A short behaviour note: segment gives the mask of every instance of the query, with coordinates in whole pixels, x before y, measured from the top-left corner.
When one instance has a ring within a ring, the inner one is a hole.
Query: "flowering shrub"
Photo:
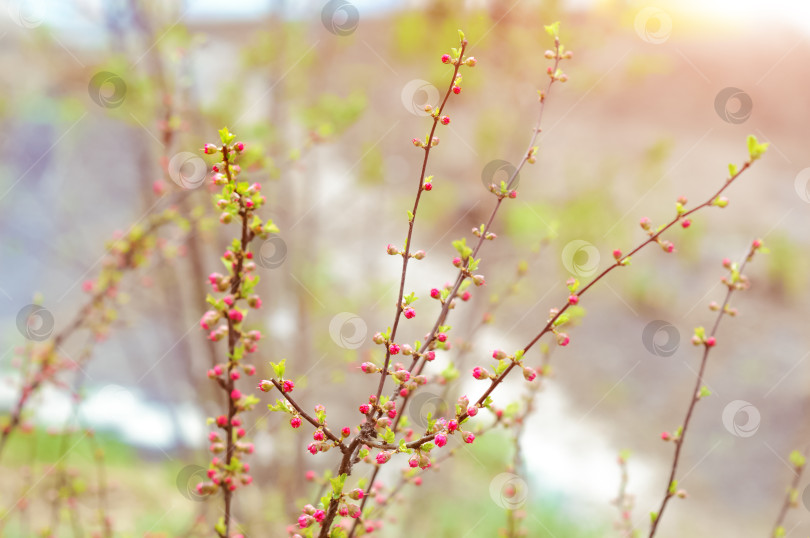
[[[383,528],[396,495],[406,486],[423,484],[423,475],[498,428],[508,432],[513,457],[496,480],[506,494],[499,504],[506,510],[505,536],[521,536],[526,513],[520,510],[526,487],[513,474],[526,460],[520,445],[525,423],[536,407],[536,397],[551,375],[551,354],[572,344],[574,325],[583,317],[585,294],[616,269],[630,269],[631,263],[646,246],[657,245],[665,255],[679,252],[671,232],[688,233],[699,211],[728,206],[727,191],[769,148],[751,135],[747,140],[747,157],[740,165],[729,165],[728,175],[696,205],[679,196],[672,218],[656,225],[646,216],[639,221],[644,238],[633,247],[613,249],[611,263],[584,282],[572,277],[559,286],[559,302],[537,325],[534,336],[517,350],[492,349],[480,357],[464,346],[451,364],[449,357],[459,327],[451,325],[451,310],[465,308],[483,288],[498,280],[485,274],[485,244],[499,239],[496,232],[504,205],[519,199],[518,176],[527,165],[535,165],[540,151],[538,139],[552,90],[570,79],[564,68],[574,55],[560,41],[559,22],[544,27],[553,47],[546,51],[545,85],[538,92],[537,118],[528,137],[528,144],[505,179],[487,184],[491,212],[465,236],[450,241],[455,253],[443,262],[454,268],[455,279],[443,284],[435,279],[423,289],[408,285],[413,265],[427,258],[429,249],[413,243],[425,198],[441,196],[441,181],[429,174],[431,156],[454,123],[453,103],[465,98],[465,80],[485,66],[468,53],[469,42],[460,30],[458,44],[436,59],[453,70],[437,103],[425,104],[426,132],[410,139],[420,165],[412,204],[404,209],[408,224],[402,239],[374,248],[402,262],[391,324],[373,332],[374,350],[364,354],[355,371],[367,386],[360,395],[351,391],[338,402],[307,401],[288,371],[295,368],[296,357],[280,360],[269,346],[260,346],[265,336],[253,310],[263,310],[256,259],[256,239],[266,240],[281,231],[268,216],[271,209],[259,183],[244,180],[240,162],[252,148],[225,128],[219,130],[219,143],[206,143],[201,151],[211,161],[209,178],[219,222],[231,239],[219,258],[225,269],[208,274],[207,308],[198,323],[219,357],[206,371],[209,382],[221,392],[223,405],[208,419],[208,460],[204,478],[195,484],[196,493],[218,508],[207,511],[217,537],[245,537],[249,531],[234,517],[241,490],[254,483],[250,460],[255,448],[250,434],[260,421],[253,412],[259,403],[282,416],[292,431],[307,436],[306,456],[327,459],[332,470],[320,476],[311,471],[301,478],[319,485],[319,494],[308,503],[299,503],[297,517],[285,527],[291,537],[351,537],[372,534]],[[59,355],[59,345],[68,335],[85,328],[97,340],[105,338],[114,321],[117,286],[126,273],[143,265],[158,244],[157,229],[172,222],[184,230],[189,223],[173,209],[150,218],[149,225],[118,237],[98,278],[83,285],[91,299],[68,327],[52,338],[32,342],[20,353],[25,362],[20,394],[0,436],[0,455],[8,437],[22,424],[24,406],[45,382],[56,382],[59,371],[76,366]],[[726,295],[722,303],[709,305],[718,314],[711,329],[696,328],[692,341],[703,353],[684,421],[672,431],[663,431],[661,439],[676,446],[661,505],[650,516],[649,537],[654,536],[671,499],[688,497],[678,481],[682,448],[699,401],[711,393],[703,381],[708,357],[722,342],[716,333],[722,317],[737,315],[729,303],[732,294],[749,286],[743,271],[756,252],[765,251],[762,240],[754,240],[741,263],[724,260]],[[427,416],[424,424],[413,424],[403,411],[431,385],[444,391],[443,400],[456,402]],[[618,529],[626,536],[641,535],[630,519],[636,502],[628,492],[627,451],[618,457],[622,474],[616,505],[619,511]],[[798,483],[807,455],[796,451],[790,458],[795,477],[772,532],[782,537],[788,508],[797,504]],[[499,398],[506,380],[522,377],[528,389],[522,401],[507,406]],[[451,394],[451,382],[459,376],[476,381],[476,394]],[[351,409],[356,422],[348,424],[328,422],[327,403],[332,417],[337,406]],[[411,343],[402,336],[404,327],[424,327],[425,336]],[[468,333],[473,334],[488,321],[498,300]],[[526,264],[519,264],[515,281],[526,276]],[[68,495],[75,500],[82,491],[70,484]],[[112,523],[104,516],[104,535],[112,534]],[[389,468],[398,470],[398,481],[385,476]],[[277,536],[281,531],[274,527],[259,534]],[[106,484],[98,497],[106,504]],[[155,192],[160,194],[166,186],[156,182]],[[68,482],[64,468],[58,479]],[[432,319],[431,306],[439,311]]]

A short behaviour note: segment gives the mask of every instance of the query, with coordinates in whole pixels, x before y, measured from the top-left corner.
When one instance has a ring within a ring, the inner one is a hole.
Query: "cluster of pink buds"
[[[253,453],[253,444],[244,440],[246,433],[240,414],[253,408],[258,401],[253,395],[245,394],[235,385],[243,373],[251,377],[256,371],[254,366],[242,362],[245,353],[255,352],[262,335],[258,330],[244,329],[248,308],[261,308],[261,299],[253,292],[258,280],[252,273],[257,268],[248,246],[255,237],[264,237],[279,230],[270,220],[264,221],[254,213],[266,202],[257,184],[250,185],[237,179],[241,170],[235,159],[245,150],[245,143],[234,141],[234,136],[226,128],[219,131],[222,145],[206,144],[203,149],[205,154],[220,157],[212,166],[212,182],[222,188],[215,201],[223,225],[237,219],[242,224],[240,238],[235,239],[221,257],[228,274],[211,273],[209,280],[214,295],[208,298],[210,309],[201,317],[200,326],[209,332],[209,339],[213,341],[227,340],[228,346],[228,363],[215,365],[207,374],[228,394],[228,412],[210,420],[222,433],[214,431],[209,434],[211,452],[218,455],[212,458],[208,473],[209,481],[198,486],[199,493],[212,494],[223,488],[226,499],[239,487],[250,484],[249,464],[242,461],[241,455]],[[267,391],[273,386],[270,381],[264,380],[257,385],[260,390]],[[284,380],[281,385],[283,391],[290,392],[294,387],[292,381]],[[300,426],[300,418],[294,415],[290,423],[294,427]],[[231,521],[223,521],[225,528],[229,527]]]

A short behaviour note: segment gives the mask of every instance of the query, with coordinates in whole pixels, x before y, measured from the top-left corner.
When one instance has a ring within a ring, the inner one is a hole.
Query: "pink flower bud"
[[[468,291],[464,291],[461,297],[462,300],[466,302],[467,300],[468,302],[471,297],[471,293]]]
[[[462,90],[461,87],[457,86],[453,86],[452,90],[454,94],[458,95],[459,94],[460,94]]]
[[[221,365],[216,365],[213,369],[214,373],[218,376],[222,375],[223,371],[223,369]]]
[[[453,419],[448,422],[447,428],[450,433],[454,432],[458,427],[458,422],[454,419]]]
[[[475,439],[475,435],[471,432],[462,432],[462,434],[463,438],[466,443],[471,444]]]
[[[438,299],[440,296],[440,292],[437,288],[433,288],[430,292],[430,296],[435,299]]]
[[[426,361],[433,361],[435,358],[435,352],[431,350],[424,354]]]
[[[684,228],[688,228],[691,224],[691,223],[690,219],[684,219],[681,223],[682,227]]]
[[[400,349],[399,345],[395,344],[396,343],[391,343],[388,348],[389,352],[391,355],[395,355],[399,353]]]
[[[477,61],[475,57],[470,57],[466,59],[464,63],[469,67],[474,67],[477,63]]]
[[[446,342],[447,338],[447,335],[444,333],[439,333],[437,336],[437,340],[440,342]]]
[[[300,528],[306,528],[310,526],[314,520],[314,518],[310,516],[303,514],[298,518],[298,523]]]
[[[239,371],[235,370],[233,370],[230,374],[231,379],[236,380],[240,379],[240,375]]]
[[[272,389],[273,385],[271,381],[264,379],[266,380],[261,380],[258,384],[258,389],[262,391],[263,392],[268,392]]]
[[[325,437],[323,431],[319,429],[320,430],[316,430],[313,434],[313,439],[316,441],[323,441]]]
[[[363,414],[368,414],[371,408],[369,404],[361,404],[359,407],[359,411]]]
[[[558,345],[563,346],[567,346],[570,342],[570,337],[565,333],[558,333],[557,336],[557,341]]]
[[[378,453],[376,457],[376,462],[379,464],[383,464],[387,462],[391,459],[391,452],[387,451],[383,451],[379,453]]]
[[[716,345],[716,341],[715,337],[708,337],[705,342],[707,347],[712,347]]]
[[[416,316],[415,315],[415,311],[412,307],[409,307],[405,308],[403,313],[406,319],[411,319]]]
[[[219,427],[223,427],[223,428],[227,425],[228,421],[227,417],[223,415],[217,417],[216,422]]]
[[[292,392],[295,386],[293,381],[289,380],[284,380],[282,384],[282,391],[286,393]]]
[[[343,437],[347,437],[350,435],[351,431],[349,427],[343,427],[341,431],[341,433]]]
[[[614,259],[618,260],[622,257],[622,253],[621,250],[617,249],[616,248],[613,252],[613,255]]]
[[[442,116],[440,120],[443,125],[447,125],[450,123],[450,119],[449,117],[445,115],[446,116]]]
[[[442,63],[446,64],[450,63],[452,59],[451,59],[450,55],[446,54],[443,54],[441,58]]]
[[[203,148],[205,154],[213,154],[217,152],[218,150],[217,146],[213,144],[205,144]]]
[[[472,372],[473,377],[476,379],[480,380],[484,379],[488,379],[490,375],[488,371],[485,368],[481,367],[475,367]]]
[[[467,410],[467,414],[469,417],[473,417],[477,415],[478,411],[478,407],[476,406],[469,406]]]
[[[240,152],[244,151],[245,147],[245,144],[242,142],[237,142],[234,146],[234,147],[236,150],[236,151]]]
[[[392,377],[400,384],[403,384],[408,382],[410,378],[410,374],[407,370],[401,369],[392,373]]]
[[[497,349],[493,351],[492,357],[497,360],[501,360],[507,357],[507,354],[501,350]]]
[[[239,400],[241,397],[242,396],[240,391],[237,389],[233,389],[230,394],[232,400]]]
[[[434,439],[434,443],[440,448],[446,445],[447,441],[447,439],[446,435],[442,433],[439,433],[435,435]]]
[[[473,283],[477,286],[481,286],[485,284],[485,277],[482,275],[474,275],[473,278]]]
[[[523,370],[523,375],[526,380],[530,382],[534,380],[537,376],[537,374],[535,370],[529,367],[525,367]]]
[[[457,257],[454,257],[452,261],[453,265],[460,268],[462,266],[462,262],[461,258]]]
[[[325,517],[325,511],[319,509],[314,512],[313,517],[319,523],[323,521]]]
[[[316,473],[314,471],[310,470],[308,471],[307,471],[305,475],[305,479],[308,481],[314,481],[316,477]]]
[[[228,313],[228,318],[237,323],[240,323],[243,319],[243,313],[236,309],[231,309]]]
[[[650,230],[651,223],[650,219],[646,217],[642,217],[640,220],[640,224],[643,230]]]
[[[372,374],[377,372],[381,369],[377,367],[377,366],[370,362],[363,362],[360,367],[362,372],[369,374]]]
[[[399,254],[399,250],[394,246],[392,244],[388,244],[386,248],[387,253],[390,255],[395,255]]]
[[[568,298],[568,303],[572,305],[576,305],[578,303],[579,299],[579,297],[575,294],[571,294]]]
[[[668,441],[672,438],[670,433],[665,431],[666,432],[662,432],[661,437],[662,440],[664,441]]]

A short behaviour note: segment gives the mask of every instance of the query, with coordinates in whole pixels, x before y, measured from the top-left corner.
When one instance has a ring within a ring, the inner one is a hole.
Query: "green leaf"
[[[472,253],[472,249],[466,245],[466,238],[461,238],[463,239],[453,241],[452,243],[453,247],[457,250],[461,258],[466,261],[471,254]]]
[[[285,372],[285,363],[286,359],[282,359],[281,363],[276,364],[270,361],[270,364],[274,371],[277,379],[282,380]]]
[[[677,489],[678,482],[677,480],[673,480],[670,485],[668,490],[670,495],[674,495]]]
[[[347,477],[347,473],[344,473],[339,476],[334,478],[331,478],[330,481],[332,488],[332,498],[336,499],[340,497]]]
[[[751,161],[759,159],[767,150],[769,146],[769,143],[759,143],[757,139],[754,135],[749,135],[747,138],[747,145],[749,154]]]
[[[465,37],[465,36],[464,32],[460,29],[459,28],[458,33],[460,41],[464,41]]]
[[[560,326],[568,322],[570,318],[567,314],[562,314],[555,320],[553,324],[555,327]]]
[[[650,518],[652,523],[654,523],[658,518],[658,513],[656,512],[650,512]]]
[[[525,353],[523,349],[521,349],[515,352],[514,357],[515,361],[519,362],[523,357],[524,353]]]
[[[216,524],[215,525],[215,530],[221,535],[225,535],[226,531],[225,523],[224,521],[224,517],[220,517]]]
[[[735,177],[738,171],[736,165],[732,163],[731,162],[728,166],[730,177]]]
[[[702,386],[699,391],[698,396],[700,398],[702,398],[707,397],[711,395],[711,391],[705,386]]]
[[[230,133],[227,127],[224,127],[218,131],[221,140],[223,144],[227,145],[231,143],[235,139],[235,135]]]
[[[793,450],[788,458],[792,465],[798,469],[804,467],[806,460],[805,456],[798,450]]]
[[[544,28],[545,30],[551,37],[556,38],[559,36],[559,32],[560,22],[556,21],[550,25],[545,25]]]

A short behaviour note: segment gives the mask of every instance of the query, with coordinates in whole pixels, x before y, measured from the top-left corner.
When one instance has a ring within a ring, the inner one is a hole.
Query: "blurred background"
[[[513,433],[496,429],[399,492],[402,499],[387,509],[379,536],[495,536],[516,514],[529,537],[618,537],[619,452],[629,449],[627,492],[635,497],[630,521],[645,535],[666,487],[674,445],[660,441],[661,431],[676,431],[686,411],[701,356],[689,343],[694,327],[714,323],[709,301],[723,301],[721,258],[741,259],[753,238],[762,238],[771,251],[750,264],[751,289],[732,298],[739,315],[723,321],[705,379],[713,394],[699,402],[681,460],[679,484],[689,495],[670,504],[658,536],[769,536],[794,471],[787,454],[810,443],[808,296],[810,201],[809,5],[791,1],[470,0],[300,1],[5,0],[0,17],[0,422],[9,425],[23,386],[37,370],[37,346],[53,344],[63,369],[37,387],[1,455],[0,532],[7,536],[211,536],[221,499],[202,499],[194,491],[208,464],[206,420],[225,405],[205,371],[224,358],[224,346],[210,344],[197,324],[206,307],[207,281],[235,228],[219,225],[200,149],[225,124],[247,145],[242,176],[261,183],[269,203],[264,209],[282,231],[259,248],[262,308],[251,321],[266,334],[255,362],[262,378],[269,362],[285,358],[302,405],[326,405],[332,425],[355,425],[358,405],[377,383],[357,374],[359,362],[381,358],[370,337],[392,323],[401,264],[384,247],[403,243],[423,155],[409,142],[429,132],[423,105],[437,103],[453,71],[439,59],[457,44],[457,29],[464,29],[478,66],[463,71],[463,92],[448,101],[449,123],[427,166],[435,188],[422,199],[413,244],[427,252],[425,261],[411,264],[406,290],[416,292],[418,316],[401,329],[404,342],[428,333],[439,310],[427,293],[455,277],[452,243],[486,220],[496,201],[483,185],[502,179],[523,156],[538,111],[537,90],[547,83],[543,53],[553,45],[542,26],[560,20],[562,43],[575,54],[563,67],[570,80],[554,86],[547,102],[537,161],[521,170],[518,199],[504,204],[482,253],[487,285],[450,313],[452,349],[430,366],[429,374],[461,372],[448,386],[428,385],[405,412],[413,424],[465,393],[476,399],[484,389],[468,373],[474,365],[489,366],[492,349],[518,350],[544,326],[550,308],[563,306],[571,275],[584,282],[611,262],[614,248],[628,252],[645,238],[637,223],[645,215],[656,225],[672,219],[679,195],[701,204],[725,182],[728,162],[744,163],[748,133],[770,143],[769,152],[728,189],[729,206],[699,211],[688,230],[672,228],[675,255],[650,246],[588,293],[570,345],[550,354],[550,371],[523,426],[516,466]],[[250,420],[254,485],[237,492],[235,518],[247,536],[279,536],[321,489],[304,475],[335,468],[333,453],[311,456],[304,449],[310,437],[287,427],[287,418],[264,412],[265,396]],[[103,308],[88,320],[83,311],[121,254],[119,242],[149,232],[142,251],[103,297]],[[786,537],[810,534],[810,489],[804,477],[785,523]],[[516,378],[495,392],[496,406],[522,405],[527,385]],[[384,466],[382,495],[397,484],[405,459]],[[506,482],[526,493],[518,499],[502,490]],[[540,365],[540,353],[531,352],[526,363]]]

